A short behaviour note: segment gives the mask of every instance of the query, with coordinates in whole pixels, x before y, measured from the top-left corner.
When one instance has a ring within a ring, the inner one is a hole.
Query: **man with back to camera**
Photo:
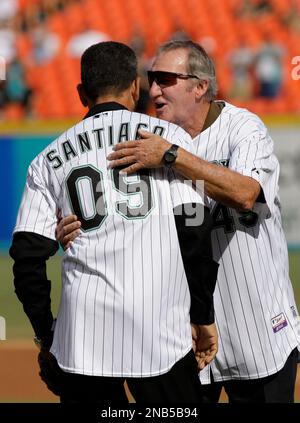
[[[215,299],[216,322],[220,339],[218,355],[211,365],[210,375],[206,369],[200,373],[202,383],[212,383],[204,387],[207,402],[217,402],[223,385],[230,402],[293,402],[297,367],[297,358],[300,341],[299,317],[292,287],[288,274],[288,255],[286,242],[282,227],[278,190],[279,164],[273,152],[273,142],[264,124],[255,114],[222,101],[214,101],[217,90],[215,71],[213,63],[202,47],[191,41],[174,41],[166,44],[159,50],[149,74],[150,95],[155,105],[157,117],[180,125],[192,136],[196,155],[191,154],[180,147],[173,168],[191,180],[204,180],[206,194],[213,199],[211,203],[215,226],[212,236],[214,259],[220,263]],[[113,147],[117,151],[109,156],[112,167],[122,165],[129,174],[142,168],[163,166],[163,155],[171,145],[159,136],[143,132],[142,139]]]
[[[200,368],[210,362],[216,354],[217,346],[213,307],[213,293],[218,265],[212,260],[210,242],[211,220],[209,212],[198,192],[178,178],[171,169],[178,147],[174,145],[168,155],[168,168],[142,172],[131,177],[120,174],[120,169],[108,170],[106,157],[112,150],[113,145],[138,134],[139,128],[143,127],[166,136],[170,141],[189,148],[191,137],[177,126],[148,116],[132,112],[138,99],[137,61],[134,52],[123,43],[106,42],[93,45],[83,53],[81,64],[81,83],[78,87],[81,102],[90,109],[83,121],[66,131],[33,160],[29,168],[25,189],[16,224],[10,254],[15,261],[14,270],[16,292],[32,325],[41,349],[39,356],[42,378],[64,403],[92,402],[101,403],[108,401],[127,402],[123,384],[125,378],[137,402],[199,402],[201,397],[201,385],[198,378],[197,365],[192,349],[191,322],[194,330],[195,347]],[[53,318],[50,306],[50,285],[46,273],[46,260],[57,251],[58,245],[55,239],[55,229],[59,210],[65,216],[73,212],[80,218],[82,233],[65,253],[63,260],[61,301],[53,338]],[[193,227],[186,222],[192,208],[195,220],[203,210],[204,222],[193,220]],[[192,238],[195,248],[191,250],[188,244]]]

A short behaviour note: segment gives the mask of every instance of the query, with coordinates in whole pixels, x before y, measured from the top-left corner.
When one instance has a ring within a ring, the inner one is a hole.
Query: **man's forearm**
[[[57,242],[33,233],[20,232],[14,236],[13,243],[10,249],[10,254],[15,262],[13,266],[15,291],[20,301],[23,305],[24,310],[30,321],[36,335],[43,340],[45,344],[51,344],[51,329],[53,321],[53,317],[51,311],[51,301],[50,297],[51,283],[47,278],[46,271],[46,260],[57,251],[58,246]]]
[[[187,179],[195,181],[199,180],[203,180],[206,194],[210,197],[223,204],[241,211],[252,209],[255,202],[261,190],[260,184],[252,178],[241,174],[230,169],[222,167],[204,160],[192,154],[180,147],[178,150],[178,156],[172,167]],[[171,144],[167,141],[159,136],[151,133],[145,133],[142,140],[132,141],[118,144],[114,146],[114,151],[107,157],[110,162],[110,167],[122,166],[124,172],[133,173],[143,168],[153,168],[163,166],[163,157],[165,152],[170,148]]]
[[[213,223],[208,209],[204,207],[204,220],[201,226],[186,226],[186,220],[188,217],[183,213],[178,213],[176,209],[174,210],[175,220],[179,243],[184,267],[190,292],[191,298],[190,318],[192,323],[208,325],[214,322],[214,315],[213,294],[216,282],[218,265],[213,259],[212,255],[211,236],[211,231]]]
[[[228,206],[242,211],[252,209],[255,202],[260,192],[260,186],[258,182],[251,178],[240,174],[239,173],[206,161],[192,154],[179,147],[177,158],[173,168],[180,173],[187,179],[194,181],[200,180],[204,180],[204,188],[207,195],[217,201]]]

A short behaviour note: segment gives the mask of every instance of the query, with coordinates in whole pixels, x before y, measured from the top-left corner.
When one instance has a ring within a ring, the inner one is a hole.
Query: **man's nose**
[[[149,93],[150,97],[153,99],[157,97],[162,94],[162,92],[161,87],[155,82],[157,81],[153,81],[153,82],[150,88]]]

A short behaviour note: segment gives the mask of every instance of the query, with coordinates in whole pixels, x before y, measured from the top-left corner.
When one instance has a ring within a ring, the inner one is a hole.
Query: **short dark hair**
[[[100,96],[110,93],[119,94],[127,89],[137,76],[137,59],[133,50],[127,45],[117,42],[110,41],[108,42],[101,42],[91,46],[84,52],[81,58],[81,81],[86,94],[90,99],[94,101]]]

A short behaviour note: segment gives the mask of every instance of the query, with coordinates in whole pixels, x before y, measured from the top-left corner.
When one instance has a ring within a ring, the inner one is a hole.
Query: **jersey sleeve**
[[[229,164],[229,168],[251,178],[255,179],[260,185],[263,191],[264,196],[259,196],[255,207],[258,212],[266,203],[270,211],[273,209],[275,198],[277,193],[272,182],[274,178],[278,179],[279,166],[278,161],[273,152],[273,142],[264,124],[257,118],[250,118],[240,122],[235,133],[231,134],[232,149]]]
[[[32,232],[46,237],[55,240],[55,229],[57,222],[56,204],[52,195],[45,181],[38,172],[35,166],[31,164],[28,170],[27,177],[22,199],[17,218],[16,225],[14,229],[14,233],[19,232]]]

